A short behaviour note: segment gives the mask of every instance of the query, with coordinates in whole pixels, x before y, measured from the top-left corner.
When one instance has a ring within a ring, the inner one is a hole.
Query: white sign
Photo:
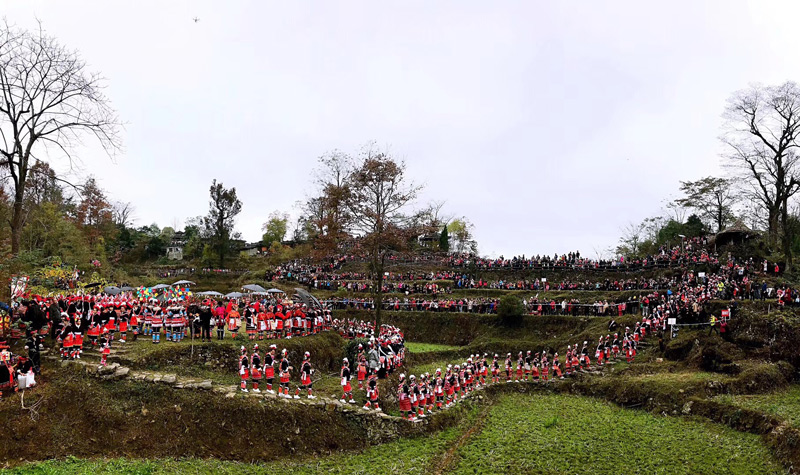
[[[668,324],[671,325],[675,325],[677,319],[675,318],[668,318]]]
[[[706,273],[704,272],[699,272],[698,275],[699,278],[704,278],[706,277]]]
[[[541,278],[541,282],[547,282],[547,279],[545,278]]]

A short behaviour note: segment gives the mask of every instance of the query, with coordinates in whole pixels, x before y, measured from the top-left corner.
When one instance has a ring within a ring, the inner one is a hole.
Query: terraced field
[[[665,338],[663,350],[655,335],[649,335],[632,364],[623,361],[551,384],[499,384],[419,425],[377,416],[351,407],[331,409],[303,399],[300,404],[238,393],[236,366],[239,345],[253,346],[247,339],[154,345],[145,339],[116,346],[110,360],[130,367],[132,372],[155,372],[211,381],[214,391],[181,390],[140,380],[107,381],[68,371],[55,377],[52,372],[42,380],[65,385],[71,394],[99,402],[75,424],[63,416],[70,405],[48,384],[30,394],[45,396],[38,424],[19,412],[19,399],[0,402],[0,414],[13,428],[11,437],[0,441],[0,452],[9,453],[10,473],[368,473],[780,473],[788,466],[800,464],[800,388],[792,383],[800,358],[795,343],[800,336],[800,322],[792,308],[767,315],[767,304],[742,302],[740,315],[731,324],[731,334],[725,339],[699,328],[683,328],[676,339]],[[469,354],[504,355],[521,351],[563,351],[568,344],[597,341],[598,336],[608,334],[610,317],[526,316],[517,325],[507,325],[496,315],[443,312],[385,311],[383,321],[402,328],[407,339],[408,361],[402,372],[416,375],[463,362]],[[316,370],[315,390],[321,399],[338,400],[340,388],[337,375],[342,356],[348,353],[348,342],[335,334],[279,341],[279,348],[288,348],[291,362],[300,362],[303,351],[311,351]],[[386,414],[397,416],[397,373],[381,383],[381,403]],[[106,450],[84,437],[97,432],[126,441]],[[335,318],[371,319],[375,315],[367,310],[334,310]],[[37,453],[21,442],[28,433],[47,441],[47,451]],[[586,299],[616,299],[621,292],[562,293]],[[156,427],[165,433],[164,444],[151,444],[146,436]],[[620,330],[642,319],[636,314],[616,318]],[[363,390],[354,393],[358,407],[366,401]],[[718,312],[727,302],[711,302],[709,311]],[[96,353],[87,351],[85,361],[96,362]],[[336,296],[366,297],[363,293],[340,293]],[[252,419],[260,422],[257,431],[247,428]],[[491,290],[497,297],[518,291]],[[212,423],[215,413],[223,414],[222,422]],[[186,459],[172,459],[173,454],[185,454]],[[259,342],[263,352],[270,342]],[[80,458],[62,459],[76,453]]]
[[[757,436],[739,432],[713,424],[653,415],[642,411],[620,409],[607,403],[583,397],[556,395],[533,396],[511,395],[502,398],[490,411],[484,427],[457,450],[452,468],[453,473],[587,473],[668,473],[672,474],[723,473],[782,473],[782,467],[773,461],[770,452]]]
[[[209,473],[238,474],[284,472],[309,474],[326,473],[358,474],[363,473],[413,474],[432,473],[546,473],[559,474],[582,473],[660,473],[681,474],[714,473],[783,473],[782,467],[773,460],[770,451],[757,436],[740,432],[710,423],[652,415],[642,411],[621,409],[608,403],[585,397],[541,394],[508,394],[500,397],[496,404],[480,413],[476,407],[457,427],[444,430],[429,437],[404,439],[368,449],[358,454],[340,454],[308,460],[261,464],[248,464],[195,459],[191,460],[142,461],[122,459],[103,461],[70,460],[47,462],[10,471],[9,474],[28,474],[183,473]]]
[[[727,394],[714,397],[713,400],[721,403],[734,405],[738,407],[760,411],[780,418],[786,421],[794,427],[800,427],[800,385],[794,384],[784,390],[772,392],[765,394],[741,395],[731,395]]]

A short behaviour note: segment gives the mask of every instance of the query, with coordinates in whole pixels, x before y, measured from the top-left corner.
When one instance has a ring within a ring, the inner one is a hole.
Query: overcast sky
[[[236,188],[244,206],[237,225],[247,240],[259,240],[261,225],[272,210],[289,211],[312,191],[309,173],[319,155],[333,149],[354,152],[372,139],[406,161],[411,179],[426,185],[422,200],[445,200],[447,213],[467,216],[474,224],[480,252],[489,256],[580,251],[589,257],[615,244],[622,225],[658,213],[666,199],[676,196],[679,182],[721,173],[720,116],[729,95],[753,82],[774,83],[800,79],[796,27],[800,1],[684,1],[662,2],[622,1],[395,1],[254,2],[234,1],[0,1],[0,15],[25,28],[41,20],[46,31],[74,50],[108,80],[107,92],[125,125],[123,153],[113,163],[90,141],[80,151],[83,175],[94,174],[112,199],[133,202],[138,224],[183,225],[185,218],[207,213],[209,185],[214,178]]]

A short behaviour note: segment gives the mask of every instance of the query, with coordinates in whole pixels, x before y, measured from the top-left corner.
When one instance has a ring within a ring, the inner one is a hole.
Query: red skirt
[[[301,377],[301,385],[310,385],[311,383],[311,377],[309,376],[304,376],[306,377]]]
[[[245,370],[243,373],[240,373],[241,379],[244,380],[250,379],[249,378],[249,370]]]
[[[411,410],[411,403],[410,399],[406,398],[407,399],[400,399],[399,402],[399,407],[400,411],[404,411],[406,412]]]
[[[267,378],[274,378],[274,367],[270,366],[269,366],[265,368],[264,377]]]
[[[289,373],[284,373],[280,374],[280,382],[283,383],[288,383],[290,379],[290,377]]]
[[[352,391],[352,388],[350,383],[349,381],[344,385],[342,386],[343,392],[347,393]]]
[[[254,369],[251,371],[251,375],[250,375],[253,380],[261,380],[262,378],[262,373],[258,369]]]

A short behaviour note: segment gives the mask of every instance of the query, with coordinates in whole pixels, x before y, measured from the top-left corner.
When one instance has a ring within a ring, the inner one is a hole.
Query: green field
[[[794,384],[785,390],[766,394],[746,395],[721,395],[714,398],[715,401],[731,404],[740,407],[761,411],[778,417],[786,420],[792,425],[796,427],[800,427],[800,385]]]
[[[424,343],[416,342],[405,342],[405,346],[409,352],[414,353],[437,352],[443,351],[456,350],[460,348],[459,346],[448,345],[440,344]]]
[[[552,395],[532,396],[508,395],[492,408],[484,428],[457,450],[452,473],[677,473],[782,473],[782,468],[774,462],[768,449],[756,435],[742,433],[717,425],[677,418],[655,416],[646,412],[622,409],[605,402],[574,396]]]

